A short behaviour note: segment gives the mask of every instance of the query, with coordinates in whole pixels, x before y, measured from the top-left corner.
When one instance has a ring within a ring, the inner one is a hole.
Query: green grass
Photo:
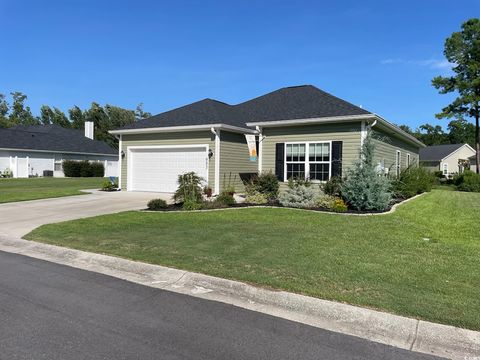
[[[27,235],[27,239],[169,266],[286,290],[332,300],[379,309],[399,314],[457,326],[480,330],[480,194],[436,190],[399,207],[394,214],[363,217],[319,213],[277,208],[261,208],[189,213],[128,212],[43,226]]]
[[[30,178],[28,179],[0,179],[0,203],[12,202],[48,198],[61,197],[65,196],[86,194],[80,190],[88,189],[99,189],[106,178]]]

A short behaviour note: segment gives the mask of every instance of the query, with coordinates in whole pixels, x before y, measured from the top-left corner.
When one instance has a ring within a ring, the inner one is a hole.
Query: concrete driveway
[[[91,194],[56,198],[0,204],[0,235],[5,236],[22,237],[40,225],[94,216],[130,210],[145,209],[148,201],[154,198],[162,198],[168,201],[171,201],[171,194],[154,193],[144,192],[103,192],[95,190],[87,190]]]

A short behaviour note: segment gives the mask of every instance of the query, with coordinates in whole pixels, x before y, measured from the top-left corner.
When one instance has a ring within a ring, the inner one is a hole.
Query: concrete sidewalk
[[[197,297],[221,302],[336,332],[355,336],[369,340],[409,350],[455,359],[469,359],[480,358],[480,332],[472,331],[394,315],[372,310],[281,291],[273,291],[239,282],[217,278],[200,274],[112,257],[28,241],[12,237],[0,236],[0,250],[15,253],[104,274],[148,286]]]

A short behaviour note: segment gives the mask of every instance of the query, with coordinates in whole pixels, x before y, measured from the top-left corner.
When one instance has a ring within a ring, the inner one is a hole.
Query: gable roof
[[[66,129],[56,125],[49,125],[43,126],[39,125],[37,126],[21,126],[5,129],[0,129],[0,149],[7,149],[60,152],[71,153],[91,154],[112,155],[118,155],[118,152],[103,141],[92,140],[84,136],[83,130]]]
[[[452,153],[464,146],[466,144],[446,144],[442,145],[438,145],[430,146],[420,149],[419,156],[421,161],[440,161]]]
[[[141,129],[148,128],[216,124],[220,123],[238,127],[246,127],[247,122],[270,120],[283,120],[325,117],[373,114],[348,102],[327,93],[311,85],[304,85],[300,86],[285,87],[245,102],[234,105],[227,104],[216,100],[206,99],[141,120],[122,128],[123,129]]]

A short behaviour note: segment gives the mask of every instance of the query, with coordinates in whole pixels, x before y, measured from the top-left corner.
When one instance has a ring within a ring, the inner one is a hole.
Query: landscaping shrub
[[[226,206],[231,206],[236,204],[236,202],[232,194],[228,192],[224,192],[222,191],[217,197],[215,200],[216,203],[222,204]]]
[[[434,176],[439,179],[444,178],[443,172],[441,170],[437,170],[433,172]]]
[[[118,183],[110,181],[111,180],[106,179],[103,183],[101,189],[103,191],[116,191],[118,187]]]
[[[288,187],[291,188],[297,187],[300,186],[310,187],[312,184],[312,182],[304,177],[292,177],[288,179]]]
[[[348,207],[344,200],[340,198],[335,198],[335,199],[332,206],[332,210],[336,212],[342,213],[347,211],[348,209]]]
[[[360,160],[356,162],[352,168],[347,170],[347,176],[341,187],[341,193],[343,198],[352,209],[361,210],[385,210],[390,204],[392,200],[392,185],[391,180],[384,176],[378,175],[373,159],[375,146],[372,140],[371,133],[368,132],[362,147]]]
[[[312,187],[303,185],[298,186],[294,186],[291,188],[289,187],[285,192],[280,195],[279,200],[281,205],[286,207],[303,208],[311,208],[315,206],[315,200],[319,193]]]
[[[13,176],[13,172],[9,169],[11,168],[7,168],[2,172],[4,173],[0,173],[0,177],[7,178],[12,178]]]
[[[65,159],[62,163],[63,172],[66,177],[80,177],[80,166],[78,161],[66,160]]]
[[[279,183],[277,177],[270,171],[268,172],[264,172],[258,175],[253,177],[250,182],[246,186],[246,191],[247,195],[250,194],[260,193],[266,196],[269,202],[274,201],[278,198],[279,190]]]
[[[198,204],[202,202],[202,188],[201,184],[203,179],[194,172],[189,172],[178,176],[178,182],[179,186],[174,195],[174,199],[175,203],[184,203],[188,201],[190,202],[194,202]]]
[[[211,187],[205,186],[203,190],[204,195],[208,198],[211,198],[213,193],[213,191]]]
[[[333,196],[325,194],[322,194],[315,199],[315,205],[318,207],[326,209],[332,209],[336,198]]]
[[[199,202],[194,199],[189,199],[191,198],[187,199],[183,202],[182,209],[188,211],[201,209],[203,205],[202,202]]]
[[[258,192],[248,193],[245,199],[245,202],[251,204],[266,204],[268,203],[268,199],[266,195]]]
[[[340,197],[341,195],[341,187],[343,182],[342,178],[335,176],[334,176],[322,185],[322,189],[324,193],[328,195]]]
[[[454,183],[459,191],[474,192],[480,192],[480,174],[476,174],[475,172],[469,170],[465,170],[462,174],[455,176]]]
[[[94,163],[90,163],[90,167],[92,175],[92,177],[104,177],[105,173],[105,171],[104,164],[100,162],[92,162]]]
[[[164,209],[168,206],[165,200],[161,199],[153,199],[148,202],[147,207],[150,211],[151,210],[155,211]]]
[[[68,160],[63,160],[62,164],[64,175],[67,177],[104,177],[104,167],[103,163],[99,162],[90,162],[86,160],[82,161]]]
[[[432,188],[436,181],[435,175],[430,171],[423,167],[414,166],[410,166],[402,171],[399,178],[393,181],[393,190],[396,196],[397,197],[406,199],[422,193],[431,191]]]

